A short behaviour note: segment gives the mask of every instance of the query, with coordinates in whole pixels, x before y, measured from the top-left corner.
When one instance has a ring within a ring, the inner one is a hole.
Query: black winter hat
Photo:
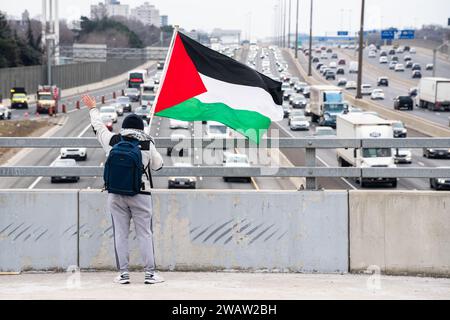
[[[144,130],[144,126],[143,121],[140,117],[134,114],[129,114],[124,120],[122,124],[122,128],[125,129],[133,129]]]

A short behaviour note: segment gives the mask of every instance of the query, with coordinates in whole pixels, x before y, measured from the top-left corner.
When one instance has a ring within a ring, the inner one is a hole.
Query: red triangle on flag
[[[172,52],[165,76],[160,91],[155,109],[155,114],[165,109],[169,108],[189,99],[194,97],[207,91],[197,70],[191,59],[187,53],[182,41],[179,35],[176,35]]]

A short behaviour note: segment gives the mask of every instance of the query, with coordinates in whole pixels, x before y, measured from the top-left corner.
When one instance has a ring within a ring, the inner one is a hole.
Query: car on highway
[[[395,55],[396,53],[395,49],[390,49],[388,53],[390,54],[388,55]]]
[[[399,64],[396,64],[394,69],[396,73],[397,72],[404,72],[405,70],[405,68],[403,64],[397,63]]]
[[[405,64],[405,68],[409,69],[412,68],[412,67],[414,63],[411,61],[407,61]]]
[[[411,77],[414,79],[418,79],[422,78],[422,74],[421,71],[417,70],[413,70],[415,71],[412,71]]]
[[[290,113],[288,117],[288,125],[290,125],[291,120],[295,117],[299,116],[303,116],[305,115],[305,111],[301,109],[291,109]]]
[[[155,100],[155,94],[154,94],[145,93],[141,95],[140,100],[141,100],[140,103],[141,105],[145,105],[151,107],[152,107]]]
[[[223,155],[224,156],[223,161],[223,166],[226,167],[230,168],[237,167],[250,167],[250,164],[248,158],[246,154],[239,154],[228,152],[224,152]],[[243,180],[247,182],[251,182],[251,177],[223,177],[224,182],[235,181],[239,181]]]
[[[393,56],[391,59],[391,61],[394,61],[398,63],[399,62],[399,58],[397,56]]]
[[[101,116],[101,120],[106,127],[109,131],[113,131],[113,123],[110,117],[108,116]]]
[[[293,87],[296,83],[300,82],[300,79],[297,77],[292,77],[289,81],[289,82],[290,87]]]
[[[324,65],[320,67],[319,72],[323,75],[328,68],[326,65]]]
[[[394,109],[397,110],[405,109],[409,110],[413,110],[414,102],[414,100],[409,96],[396,96],[398,97],[394,98]]]
[[[298,93],[302,93],[304,90],[308,85],[307,83],[303,82],[297,82],[294,86],[294,90]]]
[[[102,106],[100,109],[100,115],[103,117],[108,117],[113,121],[111,122],[115,123],[118,121],[118,117],[115,106]]]
[[[389,78],[387,77],[378,77],[377,82],[377,86],[384,86],[388,87],[389,85]]]
[[[436,190],[450,190],[450,178],[430,178],[430,188]],[[438,168],[446,169],[450,170],[450,167],[440,167]]]
[[[310,98],[310,86],[306,86],[303,90],[303,92],[302,92],[305,98]]]
[[[146,106],[141,106],[137,108],[136,108],[134,112],[134,114],[135,114],[144,120],[146,120],[148,124],[149,123],[151,115],[151,108],[150,108]]]
[[[12,113],[10,109],[5,106],[0,104],[0,119],[2,120],[11,119],[12,115]]]
[[[369,84],[362,84],[361,87],[361,94],[364,95],[371,95],[373,90],[371,85]]]
[[[346,60],[345,59],[341,59],[338,61],[338,65],[346,65]]]
[[[281,88],[282,91],[290,90],[291,88],[289,83],[287,82],[283,82]]]
[[[323,63],[318,63],[316,66],[316,70],[320,70],[320,69],[323,65]]]
[[[426,158],[433,158],[450,159],[450,149],[444,148],[424,148],[423,151],[423,156]]]
[[[435,66],[431,63],[428,64],[427,63],[425,69],[428,71],[432,71],[434,67]]]
[[[76,147],[72,147],[70,148],[60,148],[60,158],[63,159],[73,159],[77,160],[84,161],[87,159],[87,149],[85,148]]]
[[[307,103],[307,99],[302,95],[297,95],[291,102],[292,107],[296,109],[303,109],[306,107]]]
[[[124,90],[124,95],[130,98],[130,100],[135,102],[139,101],[140,97],[140,91],[138,89],[134,88],[128,88]]]
[[[163,70],[164,68],[164,61],[158,61],[157,64],[157,70]]]
[[[310,126],[310,123],[308,119],[304,116],[296,116],[292,118],[291,119],[289,125],[291,130],[293,131],[302,130],[309,130]]]
[[[392,60],[389,64],[389,68],[390,70],[394,70],[397,64],[397,62],[393,61]]]
[[[181,120],[175,119],[169,119],[169,128],[172,129],[189,129],[189,123],[190,122]]]
[[[119,116],[123,116],[124,112],[124,110],[121,104],[115,103],[113,103],[112,106],[114,106],[117,114]]]
[[[125,113],[126,112],[131,112],[132,110],[131,102],[129,97],[125,96],[121,96],[117,98],[115,102],[121,105]]]
[[[284,101],[282,105],[283,112],[284,116],[284,118],[288,118],[291,111],[291,107],[289,102],[285,101]]]
[[[414,71],[416,70],[420,70],[422,69],[420,64],[418,63],[413,63],[412,67],[410,68]]]
[[[51,165],[51,167],[74,167],[78,166],[75,160],[73,159],[56,159]],[[79,176],[51,176],[51,183],[64,182],[77,182],[81,179],[80,178]]]
[[[324,71],[324,76],[326,80],[335,80],[336,78],[336,72],[333,70],[328,69],[325,73]]]
[[[336,136],[336,134],[333,128],[329,127],[321,126],[317,126],[319,127],[316,127],[314,132],[313,135],[314,136],[318,137],[327,136]]]
[[[401,121],[393,121],[392,123],[393,133],[393,137],[396,138],[406,138],[407,136],[407,129]]]
[[[313,63],[317,63],[321,60],[317,57],[313,57],[312,60]]]
[[[354,61],[351,61],[349,65],[349,68],[348,73],[357,73],[359,68],[358,62]]]
[[[393,150],[394,160],[395,164],[401,164],[399,163],[406,164],[411,164],[412,162],[412,153],[410,149],[402,148],[394,148]]]
[[[405,62],[412,61],[412,57],[409,55],[405,55],[403,58],[403,59]]]
[[[330,62],[328,67],[331,69],[336,69],[337,67],[337,66],[336,62],[332,61],[333,62]]]
[[[376,52],[372,51],[371,50],[368,54],[368,58],[376,58],[377,55]]]
[[[196,187],[197,182],[197,178],[193,176],[185,176],[181,177],[169,177],[168,180],[168,187],[169,189],[176,188],[184,188],[195,189]],[[192,164],[188,163],[177,162],[173,164],[174,167],[183,168],[193,168]]]
[[[329,48],[325,51],[328,53],[332,53],[334,51],[330,48]]]
[[[402,47],[398,47],[395,52],[399,54],[403,54],[404,52],[404,48]]]
[[[379,60],[379,63],[382,64],[387,64],[389,62],[387,57],[385,56],[381,56]]]
[[[328,59],[328,57],[327,53],[321,53],[320,59],[321,59],[323,60]]]
[[[337,84],[339,86],[345,86],[347,83],[347,79],[343,78],[339,78]]]
[[[283,91],[283,100],[285,101],[289,101],[290,96],[297,93],[294,91],[296,90],[290,89]]]
[[[28,99],[26,94],[24,93],[13,93],[11,99],[11,108],[14,109],[21,108],[28,109]]]
[[[387,55],[388,55],[386,50],[381,50],[380,53],[380,57],[387,57]]]
[[[344,75],[345,73],[345,69],[341,67],[339,68],[337,68],[336,73],[337,74]]]
[[[409,51],[411,54],[415,54],[417,52],[415,48],[413,47],[411,47]]]
[[[357,83],[354,81],[348,81],[345,86],[345,89],[350,90],[356,90],[357,88]]]
[[[371,94],[371,100],[383,100],[385,99],[385,95],[383,90],[381,89],[374,89]]]
[[[333,53],[331,56],[331,59],[338,59],[338,54],[337,53]]]

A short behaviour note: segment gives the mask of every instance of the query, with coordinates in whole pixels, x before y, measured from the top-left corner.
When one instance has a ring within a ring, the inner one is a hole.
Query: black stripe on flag
[[[272,97],[276,104],[282,105],[282,99],[281,82],[276,81],[231,58],[216,51],[206,47],[185,35],[179,32],[179,35],[188,54],[195,66],[198,72],[211,78],[230,83],[240,85],[259,87],[267,91]]]

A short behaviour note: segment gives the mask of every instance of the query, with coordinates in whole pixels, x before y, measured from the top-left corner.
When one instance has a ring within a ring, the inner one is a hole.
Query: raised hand
[[[88,95],[83,95],[82,98],[83,103],[87,106],[89,110],[96,108],[96,103],[95,98],[92,97]]]

